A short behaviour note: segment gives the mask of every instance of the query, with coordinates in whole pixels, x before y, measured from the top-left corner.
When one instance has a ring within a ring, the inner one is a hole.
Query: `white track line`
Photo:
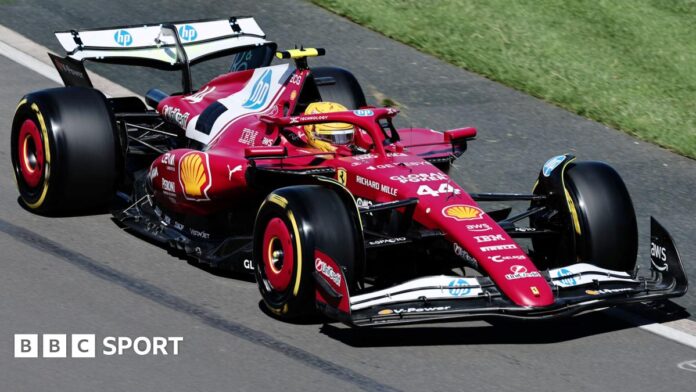
[[[62,80],[48,57],[47,53],[52,51],[45,47],[36,43],[22,35],[0,24],[0,54],[24,66],[61,85],[63,84]],[[94,87],[100,90],[110,96],[139,96],[138,94],[95,73],[90,71],[90,78],[93,83]]]
[[[53,81],[59,84],[63,84],[63,83],[56,69],[53,67],[40,61],[1,41],[0,42],[0,53],[6,57],[28,68]]]
[[[12,30],[0,25],[0,50],[0,54],[24,66],[57,83],[62,85],[62,80],[50,62],[46,54],[49,50]],[[670,326],[653,322],[640,316],[621,309],[612,309],[608,314],[637,326],[639,328],[690,347],[696,349],[696,322],[687,319],[670,322]],[[90,75],[95,87],[109,94],[121,96],[128,95],[138,95],[123,87],[91,72]],[[6,41],[13,42],[9,45]],[[38,59],[45,59],[44,62]]]
[[[605,313],[614,317],[627,322],[639,328],[692,348],[696,349],[696,337],[692,334],[696,327],[696,322],[686,319],[668,322],[664,324],[657,323],[642,316],[619,308],[613,308]],[[692,333],[687,332],[692,330]]]

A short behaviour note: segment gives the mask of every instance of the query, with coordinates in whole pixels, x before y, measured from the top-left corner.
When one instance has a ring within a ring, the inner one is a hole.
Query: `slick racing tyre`
[[[316,185],[281,187],[270,194],[259,209],[254,228],[253,255],[257,283],[266,307],[282,319],[291,319],[312,314],[315,310],[315,281],[313,276],[317,250],[339,264],[350,288],[355,279],[355,271],[356,249],[360,249],[357,243],[359,238],[346,205],[337,193],[329,188]]]
[[[586,161],[586,162],[571,163],[566,171],[566,186],[577,212],[577,221],[574,226],[576,234],[576,251],[579,259],[610,270],[630,271],[634,269],[636,263],[638,244],[638,233],[635,213],[631,198],[625,185],[619,174],[610,166],[601,162]]]
[[[352,73],[344,69],[336,67],[313,67],[312,74],[315,79],[322,101],[339,103],[351,110],[366,106],[366,101],[364,93],[357,80]]]
[[[11,138],[11,154],[14,172],[22,203],[30,210],[46,214],[70,212],[75,213],[87,212],[106,205],[112,199],[122,163],[120,148],[113,115],[103,94],[95,89],[72,87],[43,90],[29,94],[20,101],[13,120]]]
[[[637,255],[638,235],[635,213],[629,193],[619,174],[610,166],[601,162],[586,161],[569,163],[565,171],[564,179],[567,196],[571,201],[568,205],[567,228],[559,239],[533,239],[534,252],[538,255],[547,255],[552,261],[550,267],[572,264],[579,261],[593,264],[606,269],[622,271],[632,271],[635,267]],[[535,220],[531,220],[532,226],[543,228],[548,227],[546,223]],[[556,192],[564,193],[563,189]]]

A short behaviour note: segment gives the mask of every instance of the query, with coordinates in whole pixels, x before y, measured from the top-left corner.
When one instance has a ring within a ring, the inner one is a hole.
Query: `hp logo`
[[[133,38],[131,34],[127,31],[125,30],[119,30],[115,32],[114,37],[115,42],[119,45],[125,47],[130,46],[133,42]]]
[[[257,80],[252,88],[252,90],[246,102],[242,106],[248,109],[255,110],[263,107],[268,97],[270,88],[272,71],[268,69],[263,72],[263,73]]]
[[[197,30],[192,26],[187,24],[180,27],[179,26],[178,32],[180,37],[182,41],[187,42],[194,41],[197,37]]]
[[[557,277],[561,278],[560,283],[566,286],[573,286],[577,284],[577,282],[574,277],[570,276],[573,275],[571,271],[567,269],[563,268],[557,271]]]
[[[471,293],[471,287],[462,288],[458,286],[468,286],[471,284],[465,279],[454,279],[449,282],[448,286],[450,287],[448,291],[450,295],[457,297],[465,296]]]

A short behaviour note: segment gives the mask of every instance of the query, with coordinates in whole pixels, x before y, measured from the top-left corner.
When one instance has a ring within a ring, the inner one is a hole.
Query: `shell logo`
[[[188,199],[197,200],[208,200],[207,191],[213,183],[210,175],[207,154],[196,152],[191,152],[186,154],[181,158],[179,168],[179,178],[184,192],[184,196]]]
[[[453,205],[445,207],[442,211],[443,216],[452,218],[459,221],[482,219],[483,215],[483,211],[477,207],[466,205]]]

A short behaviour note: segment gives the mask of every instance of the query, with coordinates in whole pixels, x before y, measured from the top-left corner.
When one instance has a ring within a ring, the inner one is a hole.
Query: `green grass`
[[[644,139],[666,147],[692,158],[696,158],[696,0],[572,0],[564,1],[542,0],[432,0],[312,0],[317,4],[368,27],[447,61]]]

